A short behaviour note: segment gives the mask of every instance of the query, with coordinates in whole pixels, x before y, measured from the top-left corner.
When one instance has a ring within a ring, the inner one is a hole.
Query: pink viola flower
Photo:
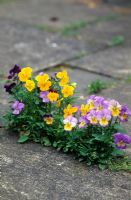
[[[121,108],[120,115],[119,113],[119,118],[120,122],[127,122],[129,117],[131,116],[131,110],[129,110],[129,108],[125,105],[124,104]]]
[[[91,110],[87,115],[87,118],[91,124],[96,125],[98,122],[97,116],[97,112],[95,110]]]
[[[104,127],[108,125],[110,120],[111,120],[111,112],[108,110],[106,109],[104,109],[102,110],[97,113],[97,118],[99,122],[100,125]]]
[[[77,118],[76,118],[72,116],[69,116],[63,120],[64,126],[64,130],[69,131],[71,131],[73,128],[74,127],[76,126],[78,121]]]
[[[49,101],[48,97],[47,96],[49,92],[47,91],[43,91],[45,92],[40,92],[40,98],[42,98],[42,100],[44,103],[48,103]]]
[[[86,116],[83,116],[79,118],[79,128],[84,128],[89,122],[89,121]]]
[[[13,112],[11,112],[15,115],[19,115],[23,109],[24,108],[24,104],[18,101],[15,101],[12,105]]]
[[[131,144],[131,137],[125,134],[117,133],[116,134],[115,133],[113,137],[114,139],[114,143],[115,143],[117,148],[120,149],[125,149],[127,144]]]

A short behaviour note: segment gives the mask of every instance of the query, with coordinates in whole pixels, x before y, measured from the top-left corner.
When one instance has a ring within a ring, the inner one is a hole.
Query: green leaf
[[[22,143],[26,142],[29,138],[29,136],[27,135],[21,135],[19,139],[18,138],[18,143]]]
[[[102,170],[106,169],[107,165],[99,164],[98,166],[100,170]]]
[[[112,153],[113,156],[123,156],[124,155],[124,151],[123,150],[115,149],[114,150]]]
[[[110,136],[108,135],[98,135],[94,134],[92,135],[96,138],[94,139],[100,141],[105,142],[109,142],[110,140]]]
[[[116,36],[112,38],[113,39],[106,44],[110,47],[111,47],[123,44],[125,39],[124,38],[123,36]]]
[[[41,143],[45,145],[46,146],[51,146],[51,143],[47,137],[43,137],[41,140]]]
[[[57,142],[55,140],[53,143],[53,147],[57,148],[55,147],[57,147]]]
[[[117,131],[118,132],[122,133],[126,133],[126,130],[119,124],[115,124],[114,127]]]

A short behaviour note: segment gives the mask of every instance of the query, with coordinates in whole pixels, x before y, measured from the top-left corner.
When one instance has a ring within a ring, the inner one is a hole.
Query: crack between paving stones
[[[55,65],[51,66],[48,66],[45,68],[44,69],[42,68],[38,70],[33,71],[36,73],[38,73],[42,71],[42,70],[47,71],[52,70],[56,68],[65,67],[71,69],[77,69],[82,71],[87,72],[94,74],[103,76],[109,78],[116,80],[120,80],[122,79],[118,77],[114,77],[108,74],[106,74],[102,72],[98,72],[88,69],[86,69],[82,67],[74,65],[69,64],[65,62],[62,62]]]

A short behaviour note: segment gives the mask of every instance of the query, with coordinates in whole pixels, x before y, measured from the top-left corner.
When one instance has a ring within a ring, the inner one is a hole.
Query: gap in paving
[[[78,92],[78,96],[88,96],[87,86],[93,81],[97,80],[101,80],[102,81],[111,87],[118,82],[118,80],[113,78],[112,77],[107,75],[107,76],[102,74],[102,73],[93,73],[89,71],[76,66],[69,65],[65,63],[60,63],[62,64],[59,64],[49,68],[48,67],[34,72],[37,74],[40,72],[44,71],[46,73],[50,73],[48,74],[52,75],[56,72],[64,70],[68,70],[67,71],[70,77],[70,81],[72,82],[76,82],[77,83],[76,92]]]

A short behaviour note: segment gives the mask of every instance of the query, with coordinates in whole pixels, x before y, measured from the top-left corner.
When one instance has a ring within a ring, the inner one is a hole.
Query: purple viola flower
[[[49,92],[47,91],[43,91],[45,92],[40,92],[40,98],[42,98],[42,100],[44,103],[48,103],[49,101],[48,97],[47,96]]]
[[[86,116],[83,116],[79,118],[79,123],[80,121],[79,125],[79,128],[84,128],[89,122],[89,121]]]
[[[115,143],[117,148],[120,149],[125,149],[126,148],[126,144],[131,144],[131,137],[125,134],[117,133],[116,134],[115,133],[113,137],[114,139],[114,143]]]
[[[131,110],[129,110],[129,108],[125,105],[124,104],[121,108],[121,109],[119,117],[120,122],[127,122],[129,117],[131,116]]]
[[[5,91],[9,93],[10,94],[13,92],[11,91],[12,89],[16,84],[17,83],[10,83],[12,84],[8,84],[4,85]]]
[[[21,114],[20,113],[23,109],[24,108],[24,104],[16,100],[12,105],[13,113],[15,115]]]
[[[87,115],[87,118],[91,124],[96,125],[98,123],[97,112],[95,110],[91,110]]]
[[[104,127],[108,125],[111,118],[111,112],[109,110],[105,109],[102,110],[97,113],[97,118],[99,122],[100,125]]]
[[[15,65],[9,72],[9,74],[8,79],[12,79],[15,75],[16,74],[18,74],[21,70],[21,68],[17,65]]]

